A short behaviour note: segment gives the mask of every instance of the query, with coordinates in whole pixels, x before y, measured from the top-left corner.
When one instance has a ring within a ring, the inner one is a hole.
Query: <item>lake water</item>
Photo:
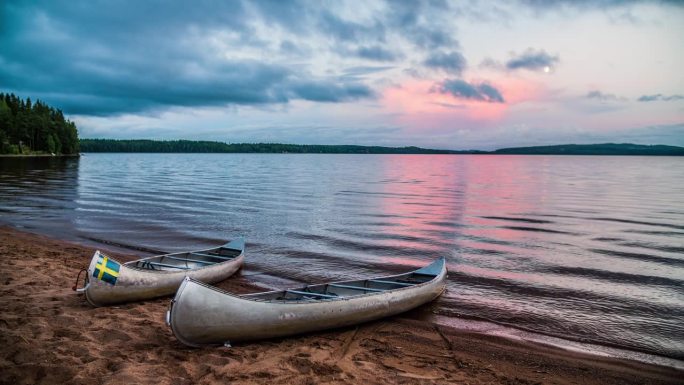
[[[284,287],[297,282],[320,282],[406,271],[441,256],[448,258],[448,291],[427,309],[443,317],[487,320],[532,332],[646,352],[684,360],[684,157],[579,157],[557,156],[238,154],[85,154],[81,159],[0,159],[0,221],[41,232],[89,242],[104,241],[139,249],[177,251],[214,245],[243,234],[248,241],[246,274],[269,285]]]

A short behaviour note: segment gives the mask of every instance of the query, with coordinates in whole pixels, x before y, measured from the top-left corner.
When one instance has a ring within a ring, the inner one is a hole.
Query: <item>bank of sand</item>
[[[682,371],[623,360],[600,358],[537,345],[510,341],[494,337],[465,333],[425,322],[396,317],[355,327],[288,338],[239,344],[231,348],[188,348],[178,342],[163,321],[169,298],[105,308],[93,308],[71,290],[77,272],[88,263],[93,252],[90,248],[19,231],[0,226],[0,384],[187,384],[235,383],[256,384],[385,384],[389,383],[530,384],[679,384],[684,376]],[[245,277],[238,276],[221,283],[220,287],[242,293],[257,290]]]

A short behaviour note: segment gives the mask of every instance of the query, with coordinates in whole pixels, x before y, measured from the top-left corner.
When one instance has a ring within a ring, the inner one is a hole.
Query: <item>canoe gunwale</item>
[[[224,280],[239,270],[243,266],[245,255],[244,238],[238,238],[232,242],[219,247],[205,249],[201,251],[216,251],[222,249],[227,249],[233,252],[230,259],[221,260],[211,264],[197,266],[189,269],[155,270],[132,266],[136,262],[174,255],[187,255],[198,251],[171,253],[146,257],[123,263],[97,250],[92,257],[86,274],[87,280],[85,286],[78,294],[84,294],[87,301],[93,306],[97,307],[129,302],[145,300],[174,294],[185,278],[191,276],[214,283]],[[120,266],[115,283],[105,282],[92,276],[101,255]],[[225,247],[230,245],[238,245],[242,248]]]
[[[216,346],[229,342],[276,338],[346,326],[370,321],[404,312],[433,300],[444,292],[447,273],[445,258],[440,258],[425,267],[435,267],[432,279],[406,287],[399,287],[379,292],[374,292],[331,298],[288,300],[268,299],[260,300],[244,295],[236,295],[198,280],[186,277],[171,301],[166,316],[166,322],[179,342],[191,347]],[[411,276],[414,271],[401,274],[356,280],[360,281]],[[287,290],[276,290],[252,294],[281,293]],[[225,331],[219,331],[223,327]]]
[[[442,272],[446,273],[446,263],[445,258],[441,257],[429,265],[442,261],[443,265],[439,273],[430,280],[408,286],[399,287],[378,292],[369,292],[356,295],[342,296],[331,298],[288,300],[266,299],[250,298],[251,295],[260,295],[272,293],[279,293],[294,289],[274,290],[240,295],[234,294],[196,279],[190,277],[186,277],[172,300],[172,304],[179,298],[188,281],[200,285],[217,292],[232,297],[236,299],[260,303],[296,305],[300,304],[305,305],[314,303],[338,301],[356,298],[382,295],[388,292],[399,292],[408,289],[413,289],[430,284],[440,278]],[[338,284],[353,281],[362,281],[383,280],[410,275],[421,269],[410,272],[388,276],[377,277],[365,279],[319,283],[314,285],[325,285]]]
[[[121,263],[114,258],[108,257],[111,259],[130,269],[139,271],[163,274],[173,274],[178,273],[178,271],[172,270],[156,270],[139,267],[133,265],[139,262],[157,258],[187,254],[213,251],[219,249],[217,248],[185,252],[171,253],[147,257],[123,263]],[[229,249],[241,252],[230,259],[226,259],[222,261],[189,269],[185,271],[197,271],[202,269],[215,267],[221,265],[232,262],[244,255],[244,249],[240,250],[236,249]]]

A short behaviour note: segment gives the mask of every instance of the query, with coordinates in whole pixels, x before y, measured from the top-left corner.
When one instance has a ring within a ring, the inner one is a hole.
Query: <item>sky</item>
[[[0,91],[41,100],[62,110],[77,124],[81,138],[218,140],[228,142],[273,142],[307,144],[346,144],[489,150],[504,147],[574,143],[625,142],[684,146],[684,1],[553,0],[467,1],[430,0],[422,1],[289,1],[155,0],[143,1],[57,0],[53,1],[7,0],[0,2]]]

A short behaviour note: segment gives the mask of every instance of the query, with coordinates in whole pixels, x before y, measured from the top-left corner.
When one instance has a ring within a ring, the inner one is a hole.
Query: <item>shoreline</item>
[[[0,154],[0,158],[62,158],[69,157],[73,158],[82,156],[80,154],[54,154],[56,155],[48,154]]]
[[[171,384],[210,383],[234,380],[249,384],[268,383],[383,383],[392,382],[415,383],[477,383],[525,384],[548,383],[621,384],[637,383],[674,384],[684,375],[684,370],[640,362],[629,359],[587,354],[523,339],[518,340],[474,332],[468,329],[399,316],[347,328],[278,339],[238,344],[233,349],[217,348],[190,349],[177,342],[163,320],[169,298],[102,308],[93,308],[71,290],[78,270],[87,264],[93,252],[92,248],[0,225],[0,273],[2,312],[0,316],[0,383],[84,383],[125,382]],[[251,276],[242,272],[216,286],[239,293],[259,291]],[[122,252],[112,252],[114,256],[123,257]]]
[[[461,315],[449,316],[431,312],[429,304],[396,316],[397,318],[418,319],[431,324],[450,327],[463,331],[492,336],[497,336],[507,340],[524,341],[531,343],[545,345],[585,354],[625,359],[684,370],[684,360],[674,357],[662,355],[647,351],[632,349],[619,345],[603,344],[599,342],[577,339],[572,339],[552,334],[546,334],[485,318]],[[9,224],[0,220],[0,229],[4,226],[20,232],[43,236],[64,242],[71,243],[94,250],[98,249],[111,255],[121,256],[124,261],[172,252],[168,250],[158,250],[127,244],[114,242],[104,239],[80,236],[76,237],[58,232],[42,232],[35,228]],[[240,276],[248,281],[255,291],[266,291],[292,287],[308,282],[295,280],[275,274],[271,271],[264,271],[253,269],[247,259],[247,265],[240,270]],[[127,257],[135,254],[135,258]],[[216,286],[222,287],[220,283]]]

